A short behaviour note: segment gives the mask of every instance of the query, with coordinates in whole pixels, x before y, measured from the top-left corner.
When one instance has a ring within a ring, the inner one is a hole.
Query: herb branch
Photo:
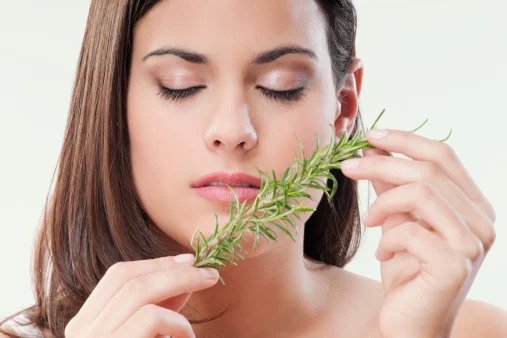
[[[336,137],[336,132],[333,125],[329,124],[333,131],[331,142],[319,150],[319,139],[316,133],[316,148],[311,157],[307,159],[302,145],[299,139],[295,136],[301,151],[302,159],[295,158],[295,162],[286,169],[282,177],[278,180],[273,169],[271,176],[255,167],[262,181],[259,193],[253,203],[246,205],[247,200],[240,204],[234,188],[227,184],[234,196],[230,206],[230,218],[226,225],[219,229],[218,218],[215,212],[216,224],[213,234],[206,238],[198,227],[194,232],[191,241],[191,245],[195,251],[194,267],[211,267],[221,271],[227,264],[237,265],[236,259],[244,260],[246,253],[241,245],[243,241],[248,242],[242,237],[246,233],[254,233],[255,237],[252,251],[257,247],[260,236],[264,237],[266,241],[278,239],[274,229],[279,229],[295,241],[294,234],[288,229],[293,228],[298,235],[298,227],[289,215],[293,215],[301,221],[300,213],[316,211],[316,209],[300,204],[292,204],[290,198],[308,198],[316,202],[316,199],[305,191],[310,188],[323,190],[330,204],[337,189],[337,182],[330,169],[341,169],[341,162],[347,159],[361,157],[357,151],[364,148],[376,148],[367,141],[361,129],[352,138],[346,141],[347,136],[344,132],[337,142]],[[373,130],[385,111],[385,108],[376,119],[373,124],[368,130]],[[333,183],[332,188],[327,187],[327,182],[321,179],[330,179]],[[427,118],[420,126],[409,132],[414,132],[420,129],[428,120]],[[445,142],[452,133],[452,128],[447,137],[438,141]],[[220,281],[225,284],[221,276]]]

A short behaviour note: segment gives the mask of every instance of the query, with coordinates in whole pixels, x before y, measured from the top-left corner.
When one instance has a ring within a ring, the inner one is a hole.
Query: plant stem
[[[236,259],[245,260],[241,253],[246,253],[241,245],[241,241],[248,242],[242,237],[246,233],[255,233],[255,238],[252,251],[257,247],[259,236],[263,236],[266,241],[271,240],[277,241],[277,236],[273,229],[277,228],[289,236],[295,242],[294,236],[288,228],[293,227],[298,235],[298,228],[294,221],[287,216],[292,214],[301,221],[300,213],[316,211],[316,209],[297,203],[296,205],[289,203],[288,199],[302,197],[316,201],[314,197],[304,191],[310,188],[319,189],[325,193],[329,204],[337,189],[337,182],[330,169],[341,169],[341,162],[347,159],[362,157],[356,152],[360,149],[375,147],[368,142],[362,131],[358,130],[352,138],[346,140],[347,134],[343,133],[337,142],[335,127],[330,123],[333,132],[330,143],[319,150],[319,139],[316,134],[316,148],[310,159],[305,158],[304,148],[295,134],[302,155],[300,160],[295,156],[295,162],[285,170],[282,178],[277,179],[273,169],[271,178],[267,173],[256,168],[262,181],[259,193],[253,203],[247,206],[246,201],[240,204],[235,190],[229,185],[234,197],[230,205],[230,218],[226,225],[219,229],[218,222],[218,217],[215,212],[216,224],[214,232],[207,239],[198,228],[194,231],[191,241],[191,245],[195,251],[194,267],[211,267],[221,271],[228,263],[237,265]],[[369,130],[373,130],[384,113],[385,108],[376,119]],[[321,179],[330,179],[333,184],[332,189]],[[420,126],[409,132],[414,132],[421,128],[428,120],[427,118]],[[440,142],[447,140],[452,132],[451,128],[449,135]],[[274,223],[281,220],[282,224]],[[225,284],[221,276],[220,281]],[[296,169],[295,173],[291,172]]]

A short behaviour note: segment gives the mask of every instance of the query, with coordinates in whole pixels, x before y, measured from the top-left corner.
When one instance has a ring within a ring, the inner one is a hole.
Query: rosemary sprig
[[[309,198],[315,202],[314,197],[305,192],[308,188],[322,189],[330,204],[337,189],[337,182],[330,169],[341,169],[341,162],[347,159],[361,157],[357,151],[364,148],[376,148],[367,141],[361,129],[351,139],[346,140],[347,136],[344,132],[337,142],[334,125],[330,124],[333,131],[330,143],[319,150],[319,139],[316,133],[316,148],[311,157],[306,159],[303,147],[299,139],[295,136],[301,150],[302,159],[295,158],[295,162],[286,169],[282,177],[278,180],[273,169],[271,176],[255,167],[262,181],[259,193],[253,203],[247,206],[246,201],[240,204],[236,193],[231,185],[227,185],[234,195],[230,205],[230,218],[226,225],[219,230],[218,223],[218,217],[215,212],[216,224],[214,232],[207,238],[197,228],[193,234],[191,241],[191,245],[195,251],[194,267],[211,267],[221,271],[227,263],[237,265],[235,259],[245,260],[241,253],[246,253],[241,246],[241,241],[248,242],[242,237],[246,233],[254,233],[255,237],[252,251],[258,246],[259,236],[263,236],[266,241],[271,240],[277,241],[277,235],[273,229],[278,228],[295,242],[294,234],[289,230],[291,226],[298,234],[298,228],[294,221],[288,217],[291,213],[301,221],[301,213],[317,210],[301,204],[293,204],[289,202],[289,198]],[[373,130],[384,113],[385,108],[377,118],[369,130]],[[327,182],[320,180],[329,178],[333,183],[332,188],[327,187]],[[409,132],[414,132],[421,128],[428,120],[427,118],[420,126]],[[445,142],[452,133],[452,128],[448,136],[439,142]],[[221,276],[220,281],[225,284]],[[291,172],[296,169],[295,173]]]

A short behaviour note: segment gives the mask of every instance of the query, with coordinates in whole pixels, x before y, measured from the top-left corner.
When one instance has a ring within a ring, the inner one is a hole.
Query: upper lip
[[[238,184],[248,184],[258,188],[260,187],[261,182],[260,178],[245,173],[239,172],[232,173],[220,172],[215,172],[210,174],[203,176],[192,183],[192,188],[197,188],[213,182],[219,182],[225,184],[231,185]]]

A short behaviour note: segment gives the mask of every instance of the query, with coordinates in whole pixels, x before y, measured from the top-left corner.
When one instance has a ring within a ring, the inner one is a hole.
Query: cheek
[[[333,124],[336,110],[336,102],[331,90],[326,90],[329,86],[315,88],[307,94],[301,103],[295,104],[291,111],[287,111],[282,114],[271,112],[272,118],[264,117],[262,125],[259,129],[261,133],[259,140],[264,140],[270,147],[261,145],[262,162],[265,166],[259,166],[260,169],[268,173],[272,178],[272,169],[275,169],[277,179],[281,178],[286,168],[295,162],[295,157],[301,160],[302,152],[295,136],[299,139],[304,150],[304,154],[307,159],[311,157],[317,146],[316,136],[319,138],[319,149],[329,144],[332,134],[331,124]],[[308,189],[306,192],[313,196],[317,202],[302,198],[298,199],[302,204],[316,208],[321,198],[326,198],[323,191],[319,189]],[[311,213],[301,214],[302,222],[293,217],[297,224],[303,224],[310,217]],[[326,184],[326,179],[321,179],[322,184]],[[296,172],[293,168],[292,174]]]
[[[182,126],[177,127],[175,122],[170,120],[170,115],[161,109],[158,96],[136,95],[134,90],[129,97],[127,109],[128,129],[130,141],[130,155],[134,185],[142,207],[156,225],[169,236],[181,243],[189,242],[193,229],[187,225],[190,235],[180,230],[185,227],[185,220],[191,221],[191,204],[187,197],[190,191],[188,179],[189,161],[183,160],[188,158],[188,148],[182,146],[181,140],[185,140],[185,145],[191,148],[183,132],[189,129]]]

